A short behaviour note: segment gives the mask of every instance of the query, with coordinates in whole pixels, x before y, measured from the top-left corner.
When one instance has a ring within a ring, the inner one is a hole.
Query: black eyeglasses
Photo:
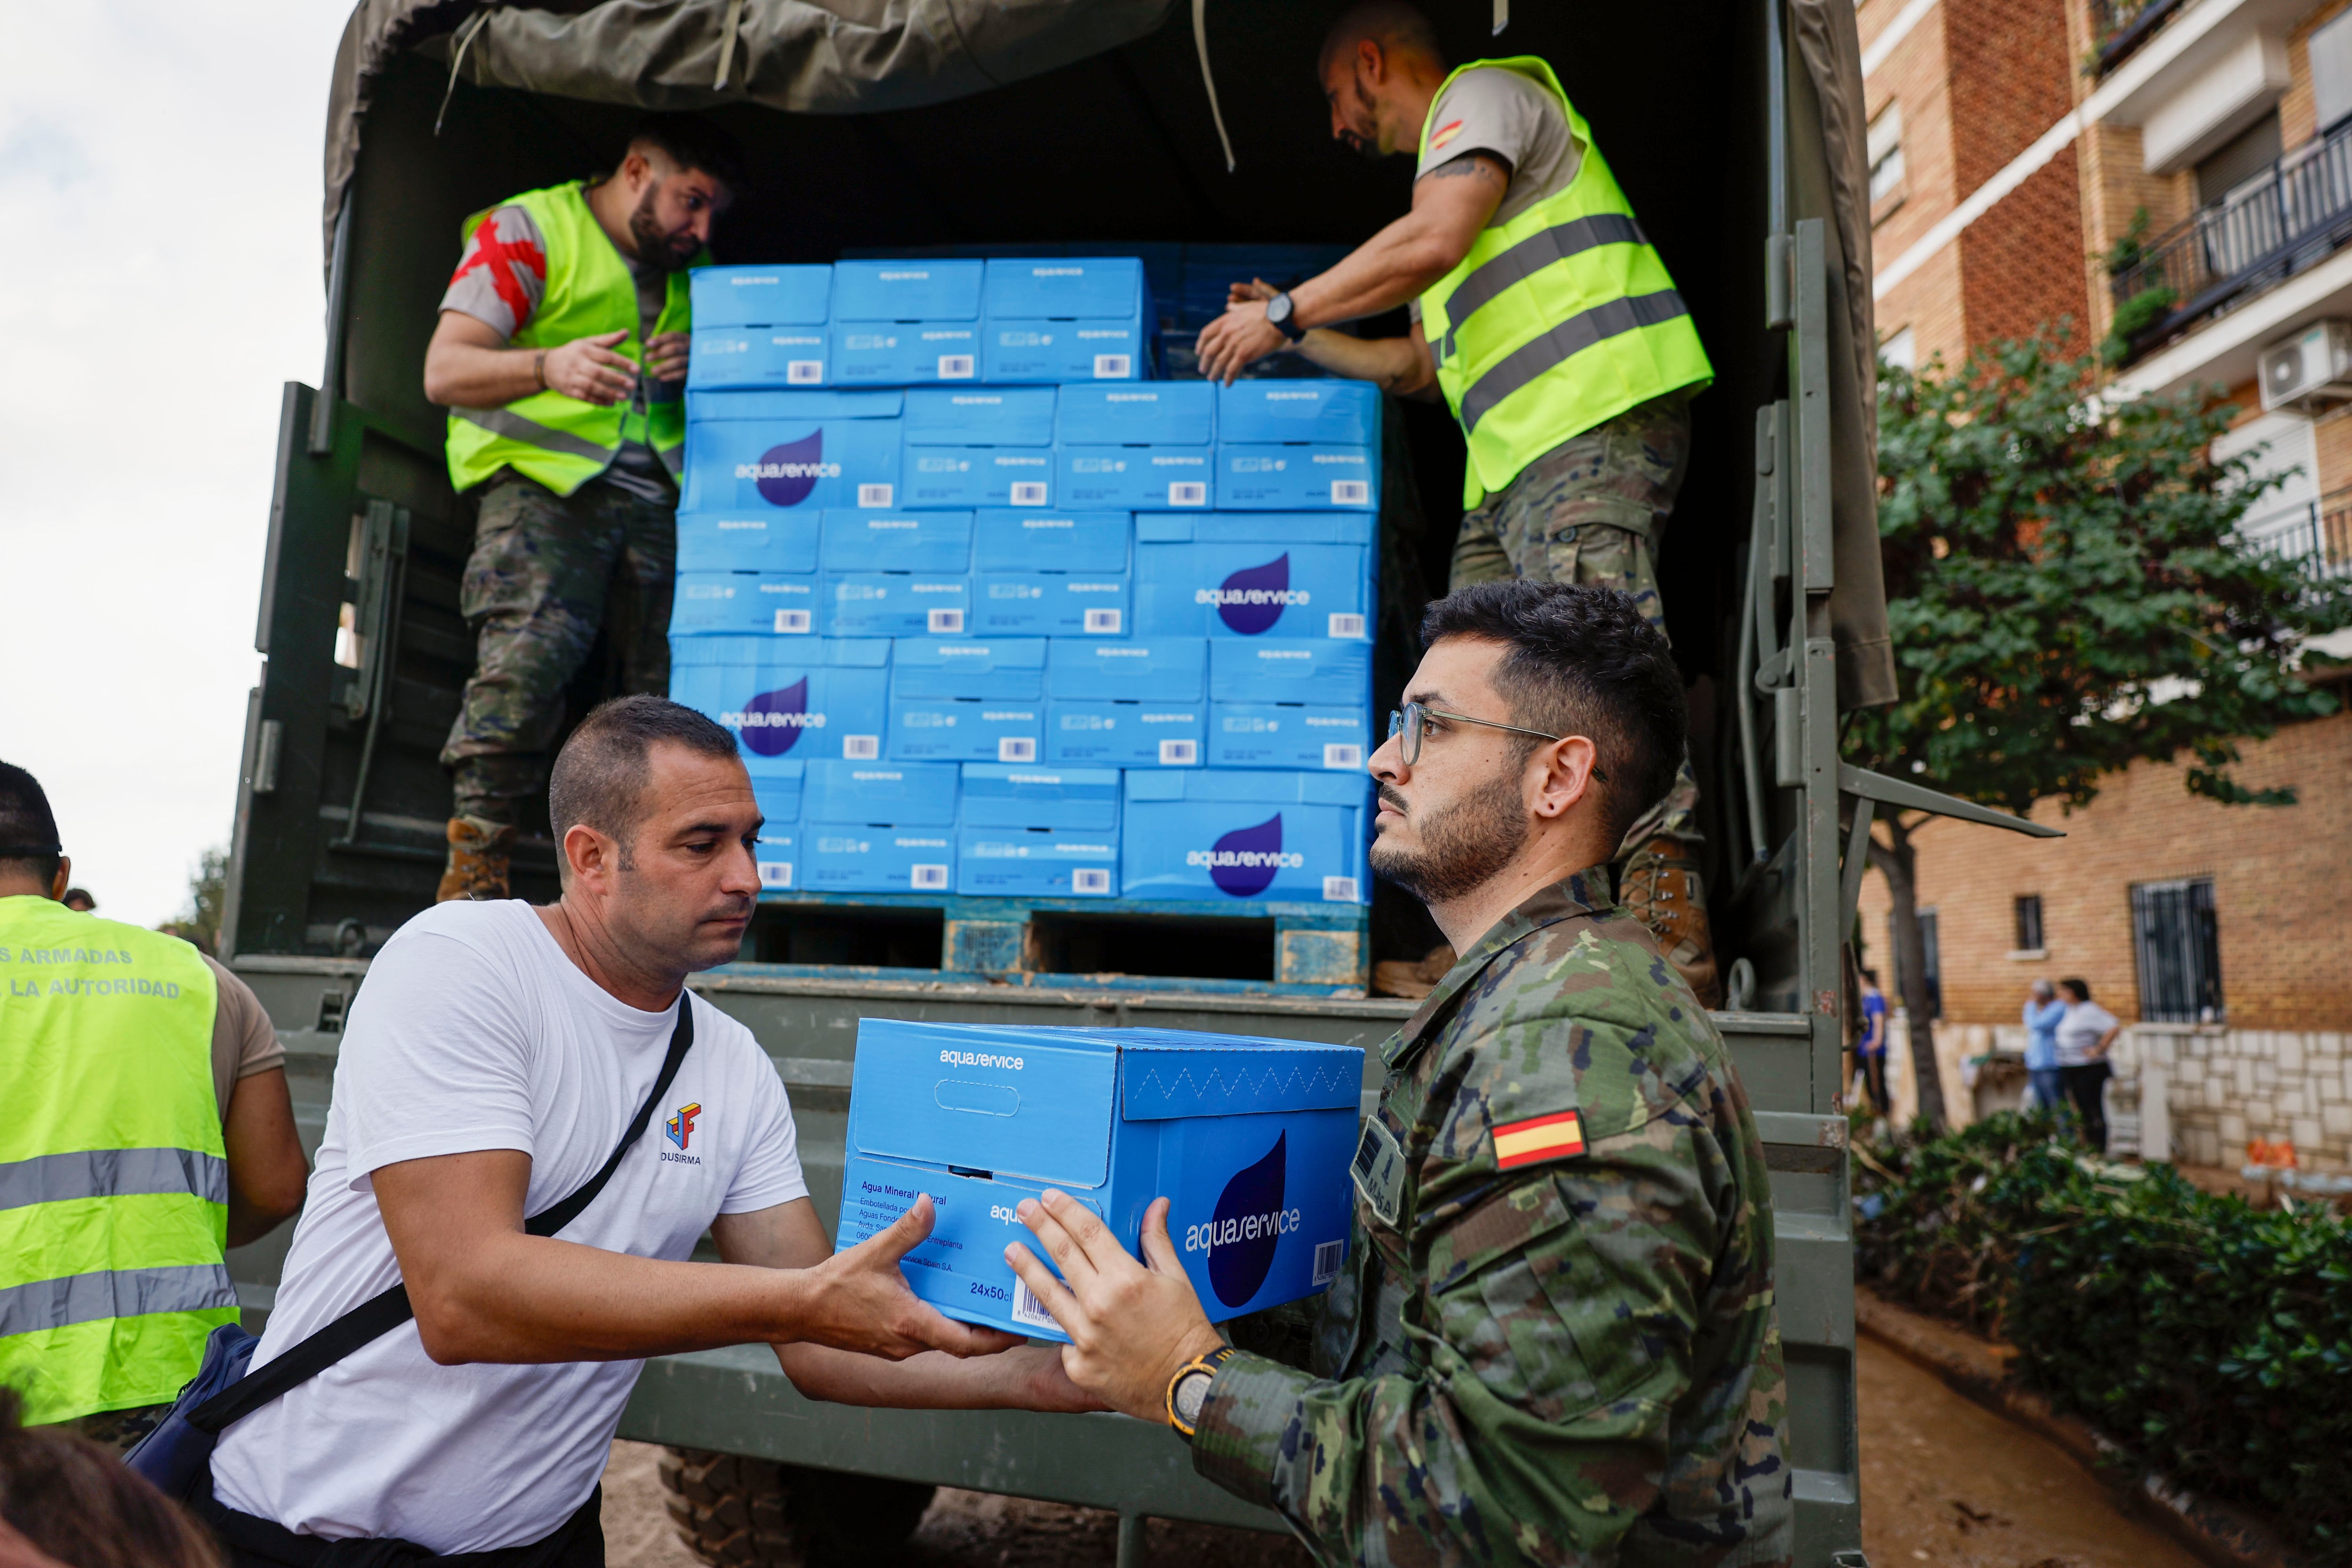
[[[1407,767],[1417,765],[1428,721],[1432,719],[1489,727],[1554,742],[1566,738],[1521,727],[1429,708],[1409,701],[1401,711],[1391,711],[1387,735],[1393,740],[1401,737],[1402,759]],[[1609,776],[1596,764],[1590,768],[1591,776],[1606,784]]]

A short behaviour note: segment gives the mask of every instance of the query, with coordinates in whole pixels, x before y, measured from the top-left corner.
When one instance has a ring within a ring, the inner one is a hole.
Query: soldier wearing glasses
[[[1147,1216],[1140,1264],[1085,1209],[1054,1191],[1020,1210],[1062,1278],[1016,1243],[1007,1258],[1073,1338],[1064,1366],[1076,1384],[1116,1410],[1168,1422],[1192,1444],[1199,1473],[1284,1514],[1324,1562],[1776,1564],[1790,1557],[1790,1477],[1783,1453],[1784,1376],[1772,1297],[1772,1215],[1761,1144],[1724,1041],[1647,929],[1612,901],[1606,867],[1628,824],[1667,794],[1684,751],[1685,706],[1666,642],[1624,593],[1517,579],[1462,589],[1428,609],[1423,660],[1371,766],[1381,798],[1373,868],[1423,899],[1462,959],[1383,1050],[1388,1083],[1353,1163],[1357,1204],[1347,1271],[1318,1307],[1307,1370],[1228,1346],[1204,1316],[1166,1236],[1164,1199]]]

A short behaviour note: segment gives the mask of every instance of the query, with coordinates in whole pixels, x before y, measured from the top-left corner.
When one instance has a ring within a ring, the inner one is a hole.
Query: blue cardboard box
[[[782,510],[895,506],[899,469],[901,395],[896,392],[723,391],[688,395],[685,485],[680,510],[765,515]]]
[[[681,512],[677,515],[677,571],[813,573],[817,569],[820,513],[799,509],[792,511],[745,511]]]
[[[1000,383],[1069,383],[1136,380],[1141,376],[1145,361],[1145,339],[1140,318],[1124,321],[1076,321],[992,320],[985,323],[983,365],[988,381]]]
[[[1146,1208],[1159,1196],[1170,1198],[1169,1234],[1208,1316],[1220,1321],[1318,1293],[1342,1273],[1354,1191],[1347,1171],[1358,1135],[1362,1054],[1357,1047],[1167,1030],[1019,1027],[927,1024],[861,1019],[853,1079],[837,1246],[855,1246],[890,1225],[925,1194],[937,1213],[932,1234],[902,1266],[914,1293],[956,1319],[1057,1342],[1067,1338],[1003,1259],[1007,1241],[1021,1240],[1044,1256],[1015,1212],[1019,1202],[1055,1186],[1090,1208],[1135,1253]]]
[[[755,800],[764,818],[755,856],[761,889],[782,891],[794,889],[798,855],[798,838],[805,782],[805,763],[793,762],[753,781]]]
[[[817,578],[812,574],[679,571],[676,575],[669,633],[673,637],[700,635],[771,635],[808,636],[816,632]]]
[[[670,697],[724,725],[737,736],[744,763],[754,779],[792,775],[810,758],[878,759],[887,725],[890,646],[887,641],[703,636],[673,638]]]
[[[1118,835],[1116,830],[978,828],[967,826],[959,829],[956,892],[965,896],[1059,898],[1118,896]]]
[[[926,574],[826,572],[820,576],[821,615],[828,636],[842,637],[905,637],[964,635],[970,619],[971,579],[969,574]]]
[[[975,259],[925,258],[847,261],[835,263],[830,315],[832,321],[976,321],[980,318],[984,263]]]
[[[1380,390],[1370,382],[1334,378],[1318,380],[1257,380],[1216,386],[1220,440],[1231,444],[1311,444],[1378,447],[1381,440],[1381,399]]]
[[[829,378],[835,385],[910,385],[940,382],[977,381],[979,373],[980,324],[974,321],[934,320],[901,321],[835,321],[828,331]]]
[[[919,507],[1045,507],[1051,503],[1055,463],[1050,448],[908,445],[902,456],[904,493],[909,505]]]
[[[962,773],[960,823],[963,827],[1065,829],[1099,834],[1117,830],[1120,800],[1120,777],[1117,769],[967,764]]]
[[[952,887],[958,770],[951,764],[824,762],[809,769],[799,847],[803,886],[809,890],[848,892],[948,892]]]
[[[1211,771],[1132,771],[1124,775],[1122,888],[1126,899],[1369,903],[1371,891],[1368,861],[1372,781],[1361,773]]]
[[[1055,639],[1048,645],[1048,693],[1056,699],[1095,700],[1196,701],[1207,695],[1208,649],[1205,638],[1166,637],[1097,643]]]
[[[1215,505],[1222,510],[1378,510],[1380,458],[1379,447],[1320,444],[1287,446],[1221,444],[1216,448]]]
[[[689,277],[691,318],[696,329],[765,325],[823,325],[828,321],[833,271],[831,265],[717,266],[694,268]]]
[[[982,311],[989,317],[1075,319],[1123,317],[1139,310],[1148,299],[1142,262],[1133,256],[1089,258],[1075,257],[992,258],[986,261]]]
[[[984,370],[990,382],[1071,383],[1135,380],[1144,374],[1145,334],[1152,321],[1142,263],[1130,258],[1006,258],[988,260],[984,297],[985,334]]]
[[[982,509],[975,513],[974,568],[981,572],[1050,570],[1078,574],[1125,573],[1129,568],[1132,515],[1122,510],[1084,512],[1021,509]]]
[[[1328,637],[1336,640],[1368,640],[1370,626],[1373,518],[1361,513],[1217,514],[1200,517],[1146,512],[1137,518],[1135,622],[1138,636]]]
[[[1213,489],[1214,447],[1202,447],[1087,446],[1056,447],[1055,482],[1060,504],[1075,509],[1143,510],[1176,508],[1209,509]]]
[[[696,326],[691,332],[688,388],[694,392],[732,388],[777,387],[821,387],[826,384],[827,331],[823,323],[799,326]]]
[[[828,572],[962,574],[971,567],[973,519],[970,510],[934,512],[884,511],[830,509],[824,515],[819,566]]]
[[[976,573],[973,592],[974,630],[991,636],[1048,637],[1122,637],[1129,623],[1130,582],[1128,574],[1027,573]]]
[[[1024,763],[1040,760],[1045,723],[1044,687],[1046,644],[1042,637],[904,641],[894,647],[888,753],[896,761]]]
[[[803,825],[870,825],[879,823],[942,829],[954,826],[958,812],[960,771],[954,764],[823,760],[813,762],[807,771],[802,815]]]
[[[1055,415],[1055,439],[1065,446],[1209,446],[1216,440],[1217,384],[1206,382],[1154,382],[1121,386],[1068,386],[1062,391]]]
[[[1053,444],[1056,412],[1056,389],[1050,386],[1016,387],[990,385],[967,388],[915,388],[906,394],[904,439],[908,446],[1049,447]]]
[[[1046,707],[1046,762],[1057,765],[1087,765],[1130,769],[1202,766],[1203,761],[1208,704],[1197,699],[1153,702],[1049,699]]]
[[[1374,745],[1370,705],[1370,645],[1322,639],[1213,639],[1210,644],[1210,711],[1208,759],[1211,767],[1361,771]]]

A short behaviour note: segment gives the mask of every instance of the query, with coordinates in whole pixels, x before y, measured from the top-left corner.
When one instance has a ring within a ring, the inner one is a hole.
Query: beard
[[[1370,140],[1350,127],[1343,127],[1338,138],[1348,151],[1367,161],[1380,162],[1383,155],[1377,142],[1377,109],[1359,77],[1349,84],[1354,107],[1362,119],[1375,126],[1374,136]]]
[[[681,237],[664,231],[657,219],[656,205],[660,181],[649,184],[629,219],[630,232],[640,261],[664,273],[680,271],[688,267],[701,247],[690,232]]]
[[[1506,770],[1446,807],[1432,812],[1420,820],[1421,848],[1408,852],[1376,839],[1369,854],[1372,869],[1428,904],[1450,903],[1477,889],[1507,867],[1524,846],[1529,830],[1517,772]],[[1402,795],[1384,783],[1378,791],[1381,799],[1411,813]]]

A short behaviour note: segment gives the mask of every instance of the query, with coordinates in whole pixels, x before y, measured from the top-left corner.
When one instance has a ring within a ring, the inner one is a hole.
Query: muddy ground
[[[1874,1568],[1906,1568],[1924,1562],[1943,1568],[2200,1568],[2196,1558],[2133,1512],[2061,1449],[1953,1393],[1943,1382],[1867,1337],[1859,1352],[1865,1550]],[[953,1489],[940,1491],[903,1559],[921,1568],[1107,1568],[1115,1557],[1115,1515]],[[650,1447],[617,1442],[606,1477],[604,1515],[611,1568],[700,1568],[669,1531]],[[1311,1568],[1311,1559],[1289,1539],[1209,1526],[1152,1521],[1149,1562],[1172,1568]]]

